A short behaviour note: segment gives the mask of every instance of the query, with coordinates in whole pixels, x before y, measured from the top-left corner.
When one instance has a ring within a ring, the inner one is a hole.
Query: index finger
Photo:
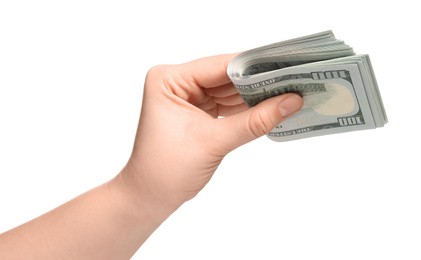
[[[224,54],[202,58],[182,64],[178,66],[180,74],[185,79],[190,79],[194,83],[199,86],[205,88],[211,88],[221,86],[231,82],[227,74],[227,69],[229,62],[238,54]]]

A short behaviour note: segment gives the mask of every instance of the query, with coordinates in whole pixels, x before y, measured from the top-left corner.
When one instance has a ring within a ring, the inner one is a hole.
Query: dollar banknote
[[[227,73],[241,96],[249,106],[253,106],[266,99],[287,93],[297,93],[303,97],[304,105],[302,109],[282,122],[268,133],[269,138],[276,141],[288,141],[308,137],[381,127],[387,123],[387,117],[377,84],[372,66],[368,55],[355,55],[354,50],[343,42],[336,39],[331,30],[319,33],[273,44],[250,50],[243,53],[234,58],[229,65]]]

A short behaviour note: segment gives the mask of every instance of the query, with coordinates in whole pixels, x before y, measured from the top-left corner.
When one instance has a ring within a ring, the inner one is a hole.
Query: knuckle
[[[170,65],[155,65],[148,70],[146,77],[146,79],[156,80],[157,78],[161,78],[168,74],[170,70]]]
[[[164,91],[168,90],[174,81],[173,76],[174,78],[174,69],[172,65],[158,65],[151,67],[148,71],[146,75],[145,83],[144,87],[146,92],[154,92],[148,90],[152,88],[155,92],[158,89],[164,90]]]
[[[272,126],[272,121],[270,115],[264,110],[262,111],[253,111],[250,115],[248,123],[248,128],[251,134],[256,138],[264,135],[270,131],[273,127]]]

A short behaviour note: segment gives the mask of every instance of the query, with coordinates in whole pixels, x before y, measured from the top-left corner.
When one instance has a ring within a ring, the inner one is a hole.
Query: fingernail
[[[302,99],[299,95],[293,94],[286,94],[289,96],[285,98],[279,103],[279,110],[282,116],[285,117],[286,117],[292,114],[297,111],[301,108],[303,104],[303,100]]]

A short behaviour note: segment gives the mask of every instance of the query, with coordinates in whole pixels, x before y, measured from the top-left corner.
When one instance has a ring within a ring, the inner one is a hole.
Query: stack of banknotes
[[[261,47],[244,52],[235,57],[228,66],[227,72],[231,80],[242,97],[249,106],[253,106],[266,99],[286,93],[296,93],[302,96],[304,100],[304,107],[277,126],[267,134],[269,138],[276,141],[284,141],[316,136],[382,127],[387,123],[387,118],[370,60],[368,55],[356,55],[351,47],[336,39],[331,30],[323,32],[289,40]]]

